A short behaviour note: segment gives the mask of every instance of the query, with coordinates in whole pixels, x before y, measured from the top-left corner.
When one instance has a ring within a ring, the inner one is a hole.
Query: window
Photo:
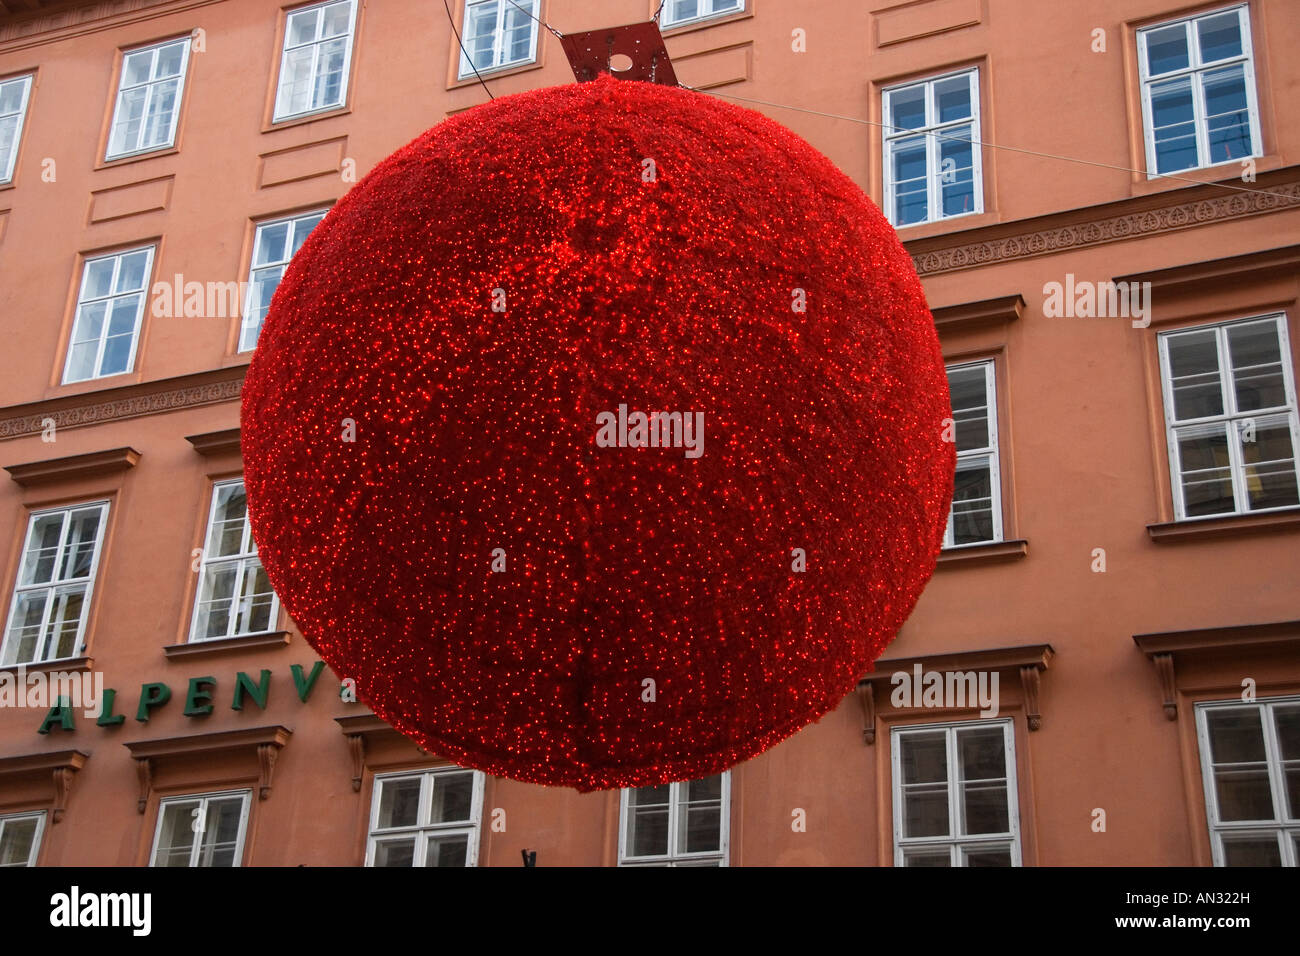
[[[307,236],[324,217],[324,210],[302,216],[258,224],[256,231],[245,314],[241,329],[239,352],[254,350],[270,305],[271,299],[291,259],[301,247]]]
[[[666,0],[662,10],[661,26],[665,28],[745,10],[745,0]]]
[[[1149,177],[1238,160],[1260,154],[1259,112],[1256,101],[1248,9],[1242,6],[1163,24],[1138,32],[1139,62],[1143,87],[1144,136]]]
[[[63,377],[65,384],[127,372],[133,368],[139,328],[144,313],[145,291],[152,266],[154,249],[150,247],[89,259],[85,263],[74,324]]]
[[[108,506],[107,501],[31,514],[0,660],[3,665],[39,663],[76,656],[82,646],[86,619],[101,549]]]
[[[343,106],[346,99],[348,74],[353,40],[354,0],[338,0],[289,11],[287,15],[278,89],[273,122]]]
[[[477,865],[479,833],[484,778],[481,773],[456,767],[448,767],[419,773],[390,774],[376,777],[365,865],[377,867],[460,867]]]
[[[895,865],[912,867],[987,866],[1019,866],[1021,862],[1012,722],[1008,721],[969,721],[958,724],[895,728],[892,734],[892,751]]]
[[[0,867],[34,867],[39,849],[44,826],[45,812],[38,812],[0,816]]]
[[[133,154],[171,147],[174,142],[191,40],[187,37],[127,52],[123,56],[119,86],[110,133],[106,159],[110,160]]]
[[[951,400],[957,457],[953,500],[944,541],[945,548],[1000,541],[1002,537],[1002,523],[994,377],[994,362],[984,362],[948,367],[947,372]]]
[[[982,170],[980,150],[975,146],[980,137],[978,69],[971,70],[885,90],[883,95],[885,212],[895,227],[935,221],[982,211]]]
[[[1298,441],[1296,393],[1289,358],[1284,316],[1279,315],[1161,334],[1160,343],[1165,412],[1176,515],[1179,520],[1290,507],[1298,505],[1296,450]]]
[[[622,790],[621,813],[620,865],[685,866],[727,866],[729,828],[730,774],[724,773],[699,780]]]
[[[1214,865],[1218,866],[1300,866],[1300,698],[1281,698],[1250,703],[1210,703],[1197,705],[1197,725]]]
[[[13,179],[18,149],[25,120],[32,82],[32,76],[28,75],[0,81],[0,183],[8,183]]]
[[[463,38],[465,50],[461,54],[458,76],[462,79],[473,76],[475,69],[480,73],[531,62],[536,59],[537,41],[536,19],[538,0],[481,0],[466,4]]]
[[[230,792],[169,798],[161,801],[151,865],[157,867],[238,867],[242,861],[250,795],[249,791]]]
[[[265,571],[260,563],[247,512],[247,499],[243,481],[238,479],[214,485],[211,509],[202,557],[198,591],[190,641],[205,640],[269,632],[277,621],[278,602]]]

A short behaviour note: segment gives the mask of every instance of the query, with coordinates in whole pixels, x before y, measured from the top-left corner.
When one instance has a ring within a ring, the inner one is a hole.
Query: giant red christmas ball
[[[837,706],[900,628],[934,569],[952,491],[955,447],[942,435],[950,407],[940,348],[915,270],[894,232],[862,190],[803,140],[761,114],[682,89],[607,78],[496,99],[443,122],[382,162],[331,210],[294,258],[276,293],[243,390],[243,449],[252,526],[270,581],[309,642],[382,718],[432,752],[493,774],[587,790],[704,777],[751,757]]]

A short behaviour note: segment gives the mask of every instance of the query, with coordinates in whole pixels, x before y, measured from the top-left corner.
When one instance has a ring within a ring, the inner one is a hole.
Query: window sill
[[[289,631],[276,631],[262,634],[249,635],[190,642],[164,646],[163,651],[168,659],[188,659],[219,655],[256,649],[270,649],[287,646],[290,641]]]
[[[1241,181],[1243,159],[1209,166],[1198,167],[1162,175],[1152,176],[1144,172],[1133,183],[1130,195],[1141,196],[1194,186],[1200,183],[1226,183],[1235,181],[1247,189],[1260,187]],[[1256,175],[1282,168],[1285,164],[1279,155],[1272,154],[1253,158]]]
[[[722,14],[695,19],[672,25],[661,25],[661,34],[666,38],[720,25],[754,17],[752,2],[747,2],[744,9]]]
[[[93,669],[93,659],[85,656],[81,656],[27,664],[13,664],[0,666],[0,673],[17,673],[21,667],[26,674],[38,673],[47,674],[54,672],[87,672]]]
[[[946,566],[966,566],[1019,559],[1027,555],[1027,539],[1015,539],[1003,541],[945,549],[940,552],[936,569]]]
[[[483,82],[515,75],[542,68],[543,64],[540,55],[534,59],[529,61],[480,72]],[[472,71],[468,77],[455,76],[448,83],[447,90],[453,90],[471,86],[478,86],[481,80]]]
[[[908,242],[981,228],[999,223],[998,217],[991,211],[985,210],[980,212],[973,212],[931,221],[893,227],[905,246]]]
[[[269,133],[327,119],[343,116],[351,113],[351,105],[346,105],[311,113],[291,115],[279,120],[272,120],[264,124],[262,128],[262,133]]]
[[[135,163],[163,157],[177,155],[180,150],[178,144],[166,147],[160,147],[156,149],[127,154],[111,159],[102,159],[96,162],[94,167],[96,171],[123,166]]]
[[[1213,537],[1294,530],[1300,526],[1300,507],[1256,514],[1232,514],[1219,517],[1147,524],[1147,530],[1153,542],[1160,543],[1202,539]]]

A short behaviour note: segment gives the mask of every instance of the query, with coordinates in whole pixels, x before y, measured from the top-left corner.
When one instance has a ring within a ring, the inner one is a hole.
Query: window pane
[[[175,867],[189,867],[191,851],[196,834],[194,830],[195,812],[202,806],[198,800],[171,801],[162,807],[162,820],[153,862],[154,866]]]
[[[147,82],[152,75],[153,49],[149,49],[128,54],[123,57],[122,80],[122,86],[132,86]]]
[[[1300,503],[1300,495],[1297,488],[1297,470],[1289,423],[1285,420],[1269,425],[1256,425],[1255,440],[1241,442],[1247,495],[1250,510],[1292,506]]]
[[[241,599],[239,617],[236,623],[236,634],[252,634],[268,631],[271,626],[271,614],[274,604],[274,593],[264,569],[257,559],[247,559],[243,562]]]
[[[1207,712],[1206,719],[1220,821],[1269,820],[1275,818],[1266,761],[1261,712],[1257,707],[1235,709],[1215,709]]]
[[[957,127],[947,132],[939,142],[940,168],[939,172],[942,195],[943,212],[944,216],[961,215],[975,211],[973,168],[973,147],[970,141],[972,127]]]
[[[95,546],[97,541],[101,514],[100,509],[72,511],[69,520],[63,558],[60,565],[59,579],[64,580],[88,577],[91,571]]]
[[[1243,51],[1240,30],[1240,18],[1237,10],[1226,13],[1203,18],[1197,21],[1196,26],[1200,51],[1201,63],[1208,63],[1241,55]]]
[[[244,484],[240,481],[216,486],[217,501],[208,543],[208,554],[204,557],[215,557],[241,554],[244,546],[247,511],[247,502]]]
[[[409,867],[414,866],[415,837],[376,841],[373,860],[376,867]]]
[[[678,852],[703,852],[721,850],[722,802],[722,779],[719,774],[701,780],[691,781],[680,786],[679,790],[684,797],[678,831]]]
[[[990,446],[987,398],[987,371],[984,365],[966,368],[951,369],[947,373],[955,430],[956,445],[959,452],[982,449]]]
[[[253,266],[260,266],[287,261],[288,257],[286,253],[288,237],[292,222],[284,221],[259,226],[257,232],[257,248]]]
[[[955,475],[951,520],[953,544],[960,545],[994,540],[995,536],[992,490],[991,463],[989,457],[967,459],[959,461]]]
[[[1011,846],[1005,846],[974,848],[967,850],[964,855],[966,867],[1012,867]]]
[[[1209,149],[1207,163],[1214,164],[1252,155],[1253,150],[1244,68],[1239,65],[1205,75],[1203,80]]]
[[[469,772],[453,774],[435,774],[432,779],[434,787],[430,823],[444,823],[470,820],[472,814],[473,774]]]
[[[190,41],[186,40],[162,46],[159,50],[153,76],[158,79],[179,76],[184,58],[185,46]]]
[[[119,272],[114,288],[115,293],[139,291],[144,290],[148,262],[150,255],[149,250],[145,249],[121,255]]]
[[[972,77],[968,74],[935,82],[935,99],[938,124],[972,117],[972,111],[970,90]]]
[[[52,581],[64,522],[68,516],[63,511],[35,517],[23,565],[23,570],[19,580],[22,585]]]
[[[894,223],[901,225],[924,221],[928,218],[928,208],[926,164],[927,160],[925,136],[919,136],[891,142],[891,171],[894,189]]]
[[[1292,820],[1300,819],[1300,705],[1276,706],[1273,710],[1276,732],[1282,761],[1285,791],[1287,796],[1288,818]]]
[[[69,657],[74,654],[84,603],[84,584],[70,588],[61,588],[56,591],[51,614],[49,640],[42,656],[48,659]]]
[[[910,848],[904,850],[904,866],[911,867],[951,867],[951,852],[947,847],[941,848]]]
[[[345,2],[332,5],[323,10],[324,15],[322,37],[334,37],[344,35],[349,32],[350,11],[350,4]]]
[[[1271,319],[1266,322],[1229,325],[1227,333],[1237,408],[1242,412],[1285,406],[1287,402],[1277,322]]]
[[[665,855],[668,851],[668,837],[670,785],[665,784],[657,786],[637,788],[628,792],[628,828],[627,846],[629,856]]]
[[[1171,26],[1149,31],[1145,34],[1147,46],[1148,74],[1152,76],[1188,67],[1190,63],[1188,51],[1186,23],[1182,23]]]
[[[92,260],[87,263],[84,278],[81,296],[82,300],[107,296],[110,292],[116,257],[111,257]]]
[[[959,771],[963,780],[1006,779],[1005,746],[1005,736],[1002,727],[982,727],[957,731],[959,758]]]
[[[9,114],[18,112],[21,108],[28,78],[24,77],[14,80],[0,83],[0,113]]]
[[[418,824],[419,805],[421,789],[421,777],[380,780],[380,799],[376,828],[381,829],[399,827],[414,826]]]
[[[1199,166],[1197,151],[1191,81],[1185,77],[1168,82],[1153,85],[1151,89],[1152,136],[1155,145],[1157,173],[1165,173]]]
[[[1188,431],[1178,433],[1177,438],[1185,512],[1190,517],[1231,512],[1235,510],[1226,429],[1218,428],[1212,432]]]
[[[886,130],[887,134],[904,130],[915,130],[925,128],[926,124],[925,113],[925,85],[920,85],[900,90],[890,91],[889,98],[893,130]]]
[[[1223,840],[1223,856],[1225,866],[1268,866],[1273,867],[1281,865],[1280,848],[1275,834],[1255,836],[1245,836],[1224,835]]]
[[[318,25],[321,11],[318,7],[308,10],[290,14],[288,18],[286,34],[286,42],[290,45],[298,45],[311,42],[316,38]]]
[[[47,588],[38,591],[21,594],[16,598],[15,608],[5,643],[5,663],[29,663],[36,659],[47,605],[52,595]]]
[[[243,797],[228,797],[208,800],[205,826],[201,838],[198,866],[210,867],[230,867],[236,864],[235,854],[243,804]]]
[[[230,632],[230,611],[239,569],[237,563],[224,563],[205,567],[200,588],[198,619],[196,634],[203,639],[227,636]]]
[[[31,857],[38,824],[37,817],[17,820],[7,820],[0,824],[0,866],[25,866]]]
[[[469,836],[465,834],[453,834],[428,837],[426,848],[425,867],[466,867],[469,845]]]
[[[1224,409],[1219,370],[1219,361],[1216,332],[1212,328],[1200,331],[1170,336],[1167,343],[1175,419],[1180,421],[1223,414]]]

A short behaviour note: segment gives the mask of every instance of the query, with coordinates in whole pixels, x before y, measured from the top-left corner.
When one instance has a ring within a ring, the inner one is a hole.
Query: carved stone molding
[[[1133,635],[1133,641],[1155,666],[1161,695],[1161,705],[1168,720],[1175,720],[1178,715],[1177,663],[1181,660],[1212,657],[1237,662],[1252,654],[1267,653],[1290,655],[1294,659],[1300,648],[1300,620]]]
[[[211,456],[240,451],[240,428],[234,428],[194,435],[186,436],[186,439],[200,455]]]
[[[41,433],[53,419],[56,430],[90,425],[217,403],[239,400],[247,364],[168,380],[134,384],[61,398],[44,400],[0,409],[0,440],[16,438]]]
[[[1261,176],[1250,192],[1230,191],[1208,184],[1068,212],[969,230],[969,235],[961,233],[926,238],[904,243],[922,277],[1069,251],[1078,248],[1126,240],[1274,212],[1289,208],[1300,208],[1300,183],[1277,176]],[[1294,167],[1279,171],[1294,179]]]
[[[53,824],[59,823],[63,816],[75,776],[90,755],[77,750],[63,750],[51,752],[0,758],[0,795],[8,789],[24,782],[34,784],[44,780],[49,780],[48,795],[41,798]]]
[[[292,731],[280,724],[238,730],[124,743],[135,760],[140,789],[137,804],[138,812],[144,813],[153,788],[159,763],[177,757],[235,752],[249,753],[256,761],[259,799],[266,800],[270,796],[274,769],[280,751],[287,743]]]
[[[335,718],[347,741],[352,764],[352,790],[360,792],[368,757],[379,743],[404,742],[416,748],[419,754],[437,759],[434,755],[403,735],[375,714],[365,713]]]
[[[934,308],[932,314],[937,332],[941,335],[1008,323],[1019,319],[1025,307],[1025,301],[1019,293],[1009,296]]]
[[[864,741],[868,746],[875,742],[875,685],[886,685],[892,682],[892,676],[899,672],[912,673],[918,664],[923,673],[942,673],[992,671],[1017,675],[1021,684],[1024,709],[1029,730],[1035,731],[1041,728],[1042,718],[1039,699],[1041,672],[1048,668],[1056,652],[1048,643],[947,653],[907,658],[882,659],[875,662],[875,670],[862,678],[858,685],[859,700],[864,712]],[[881,693],[888,693],[887,687],[881,686]]]

